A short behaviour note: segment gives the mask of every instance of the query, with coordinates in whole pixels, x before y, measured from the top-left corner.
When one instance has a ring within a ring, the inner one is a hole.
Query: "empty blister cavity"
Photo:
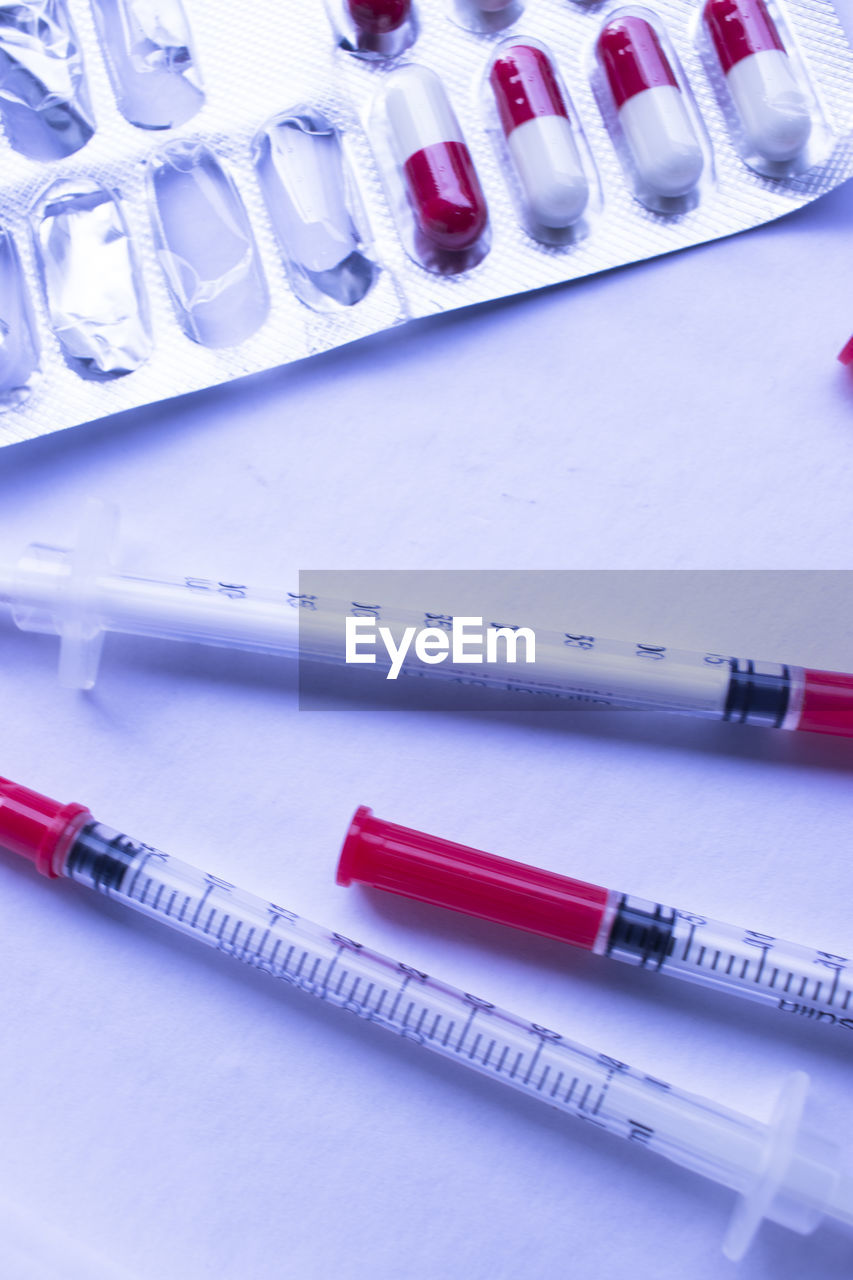
[[[38,338],[31,303],[25,282],[21,262],[15,243],[7,230],[0,228],[0,407],[7,408],[21,404],[28,396],[32,378],[38,369],[39,355]]]
[[[502,30],[519,20],[524,11],[524,0],[450,0],[450,14],[457,23],[467,30],[479,33],[491,33]]]
[[[411,0],[326,0],[327,8],[339,47],[352,54],[369,59],[382,59],[395,57],[405,51],[415,42],[418,33],[416,12]]]
[[[766,176],[777,177],[806,170],[827,152],[827,131],[803,66],[795,55],[792,39],[762,0],[707,0],[701,13],[705,36],[703,53],[735,146],[746,163]]]
[[[74,183],[66,181],[49,188],[34,211],[34,233],[37,258],[51,327],[68,364],[83,377],[97,379],[113,378],[130,373],[144,364],[151,354],[152,344],[147,303],[130,234],[121,208],[113,193],[96,183],[84,179]]]
[[[474,164],[454,111],[439,76],[427,67],[410,65],[391,73],[379,102],[376,134],[388,140],[384,166],[397,223],[407,252],[425,268],[441,273],[456,273],[476,265],[487,254],[488,209]]]
[[[583,217],[590,200],[591,183],[586,169],[592,165],[574,113],[550,52],[537,41],[509,39],[500,45],[489,63],[488,80],[505,142],[504,169],[509,164],[516,177],[523,221],[532,236],[549,243],[567,242]],[[582,159],[576,129],[586,155]]]
[[[195,115],[204,102],[204,93],[187,17],[181,0],[91,0],[100,39],[118,107],[129,123],[144,129],[166,129],[182,124]]]
[[[271,119],[254,139],[253,157],[266,203],[293,290],[302,301],[316,309],[327,309],[329,305],[352,306],[363,299],[377,278],[379,267],[371,257],[359,226],[366,222],[343,152],[340,136],[329,120],[317,111],[301,109]]]
[[[697,188],[707,164],[705,132],[669,38],[647,10],[623,10],[609,16],[596,41],[597,73],[592,80],[606,126],[639,201],[664,214],[682,212],[697,202]]]
[[[87,87],[83,58],[77,33],[62,0],[19,0],[15,3],[0,3],[0,112],[10,144],[16,150],[32,159],[46,161],[60,159],[77,151],[86,144],[94,132],[95,124]]]
[[[149,163],[152,218],[158,254],[180,323],[188,337],[205,346],[216,348],[236,345],[252,335],[266,319],[269,307],[268,292],[249,218],[235,185],[213,152],[205,144],[185,139],[161,150]]]

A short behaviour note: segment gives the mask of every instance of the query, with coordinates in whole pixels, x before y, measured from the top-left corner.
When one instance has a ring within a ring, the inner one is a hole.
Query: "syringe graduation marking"
[[[350,978],[351,985],[344,1001],[346,1007],[370,1019],[382,1017],[385,1024],[403,1034],[408,1032],[488,1069],[498,1043],[493,1036],[481,1051],[482,1032],[469,1045],[468,1035],[477,1017],[489,1009],[483,1003],[474,1006],[457,1034],[457,1020],[436,1015],[431,1026],[424,1027],[431,1010],[413,999],[408,1001],[401,1016],[400,1005],[412,979],[412,974],[404,974],[399,985],[393,990],[384,985],[378,992],[372,1005],[376,985],[370,983],[359,998],[363,979],[340,962],[347,947],[338,943],[335,955],[329,960],[322,981],[316,979],[324,957],[311,955],[308,950],[289,946],[283,961],[276,963],[282,940],[277,938],[269,955],[265,955],[270,935],[268,928],[253,949],[251,943],[255,930],[250,928],[243,946],[236,945],[245,921],[233,919],[233,912],[212,908],[202,924],[201,910],[215,890],[210,885],[196,902],[196,910],[188,915],[193,896],[186,895],[182,924],[209,937],[217,915],[221,915],[215,935],[222,948],[252,967],[262,968],[273,976],[295,982],[300,979],[321,998],[328,998],[330,991],[340,998]],[[534,1076],[546,1049],[547,1039],[537,1035],[537,1045],[529,1057],[518,1050],[510,1060],[511,1046],[503,1045],[494,1072],[541,1094],[552,1069],[550,1062],[545,1064],[537,1082]],[[139,866],[132,868],[133,874],[126,896],[155,912],[157,898],[150,904],[146,901],[154,880],[149,875],[139,890]],[[568,1109],[580,1082],[574,1075],[565,1091],[562,1103]],[[578,1111],[587,1110],[594,1085],[589,1081],[576,1107]],[[565,1075],[561,1070],[551,1091],[555,1101]],[[334,987],[329,986],[334,966],[340,966]],[[597,1097],[596,1110],[600,1107],[604,1094],[603,1090]],[[167,887],[162,880],[158,886],[158,895]],[[310,962],[310,973],[302,979],[303,971]],[[389,1000],[391,1005],[383,1016],[382,1010]],[[225,936],[233,920],[231,938]],[[120,883],[114,887],[121,897]],[[174,890],[170,904],[178,894]]]
[[[829,953],[817,952],[810,958],[806,950],[751,931],[743,931],[743,943],[755,948],[758,954],[754,958],[738,955],[735,951],[713,945],[700,944],[697,951],[694,945],[698,929],[735,931],[711,921],[690,921],[683,944],[673,966],[671,952],[661,967],[664,972],[674,970],[689,977],[689,970],[721,972],[736,983],[751,984],[758,998],[775,995],[778,989],[781,997],[791,995],[822,1006],[829,1012],[846,1012],[853,990],[850,985],[842,982],[842,974],[847,972],[847,961],[841,957],[831,957]],[[820,976],[775,963],[774,950],[778,947],[801,953],[801,964],[821,964],[833,969],[832,983]],[[778,1007],[785,1008],[783,999]],[[677,922],[676,935],[680,926]]]

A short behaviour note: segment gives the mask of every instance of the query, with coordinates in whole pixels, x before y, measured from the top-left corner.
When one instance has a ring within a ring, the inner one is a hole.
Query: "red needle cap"
[[[338,884],[348,885],[354,880],[402,895],[592,949],[601,927],[608,900],[608,890],[377,819],[364,805],[356,811],[342,850],[336,876]]]
[[[87,807],[75,803],[63,804],[4,778],[0,778],[0,846],[31,860],[42,874],[53,877],[60,875],[65,854],[82,826],[93,819]]]
[[[853,738],[853,674],[818,670],[806,670],[803,703],[797,729],[819,732]]]
[[[853,337],[851,337],[842,349],[838,356],[838,360],[843,364],[848,365],[853,364]]]

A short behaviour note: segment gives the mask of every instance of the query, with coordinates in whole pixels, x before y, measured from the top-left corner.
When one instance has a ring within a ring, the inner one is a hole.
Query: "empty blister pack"
[[[406,320],[571,279],[731,234],[779,216],[830,190],[853,173],[853,59],[830,0],[653,0],[643,4],[547,0],[259,0],[239,12],[223,0],[21,0],[0,6],[0,365],[1,445],[306,357]]]

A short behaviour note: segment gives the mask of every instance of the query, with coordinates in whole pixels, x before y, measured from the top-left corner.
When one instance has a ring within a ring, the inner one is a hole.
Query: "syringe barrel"
[[[80,832],[65,861],[65,875],[269,975],[578,1118],[651,1149],[684,1167],[698,1171],[736,1190],[746,1189],[761,1167],[765,1125],[681,1091],[610,1056],[579,1045],[545,1027],[503,1011],[490,1002],[451,987],[410,966],[376,953],[349,938],[314,925],[279,905],[261,899],[100,824],[94,822]]]
[[[86,547],[69,550],[33,543],[22,558],[15,576],[13,615],[20,629],[63,635],[70,621],[97,631],[113,631],[246,649],[336,665],[346,665],[345,623],[349,617],[383,626],[398,647],[408,629],[428,626],[440,630],[452,627],[452,616],[283,591],[259,591],[241,582],[194,577],[168,579],[129,575],[111,569],[106,547],[100,559]],[[693,653],[664,646],[613,641],[587,635],[538,630],[535,664],[510,660],[508,648],[499,645],[497,658],[470,666],[451,659],[439,664],[423,661],[410,644],[401,665],[401,675],[541,695],[570,706],[610,706],[674,712],[715,719],[732,718],[744,723],[783,724],[791,705],[791,671],[776,664],[742,664],[718,654]],[[374,671],[386,675],[391,662],[384,644],[376,644]],[[749,669],[749,681],[740,678],[738,668]]]
[[[667,909],[624,896],[618,910],[640,920],[644,909],[647,919],[658,916],[658,956],[647,962],[654,969],[718,990],[770,1005],[808,1027],[829,1026],[853,1034],[853,960],[842,955],[800,945],[765,933],[721,922],[692,912],[675,910],[665,915]],[[642,948],[636,948],[632,958],[629,947],[615,939],[608,955],[642,965]],[[632,912],[622,904],[638,903],[639,910]]]
[[[70,551],[39,544],[31,546],[13,575],[0,571],[0,599],[9,599],[19,628],[61,635],[60,679],[71,687],[91,687],[96,678],[101,633],[110,630],[256,651],[340,666],[347,663],[345,629],[348,618],[383,628],[397,650],[407,634],[427,628],[442,637],[455,623],[454,616],[283,591],[259,591],[240,582],[193,577],[169,580],[118,573],[111,566],[110,525],[116,514],[95,505],[78,547]],[[853,675],[674,649],[665,645],[616,641],[572,631],[536,631],[535,663],[510,658],[510,636],[534,629],[480,619],[492,636],[504,633],[495,655],[473,665],[458,660],[452,649],[446,661],[423,660],[410,640],[399,663],[399,675],[540,696],[546,706],[610,706],[677,713],[730,722],[853,736]],[[372,671],[387,675],[392,664],[385,645],[376,644]]]

